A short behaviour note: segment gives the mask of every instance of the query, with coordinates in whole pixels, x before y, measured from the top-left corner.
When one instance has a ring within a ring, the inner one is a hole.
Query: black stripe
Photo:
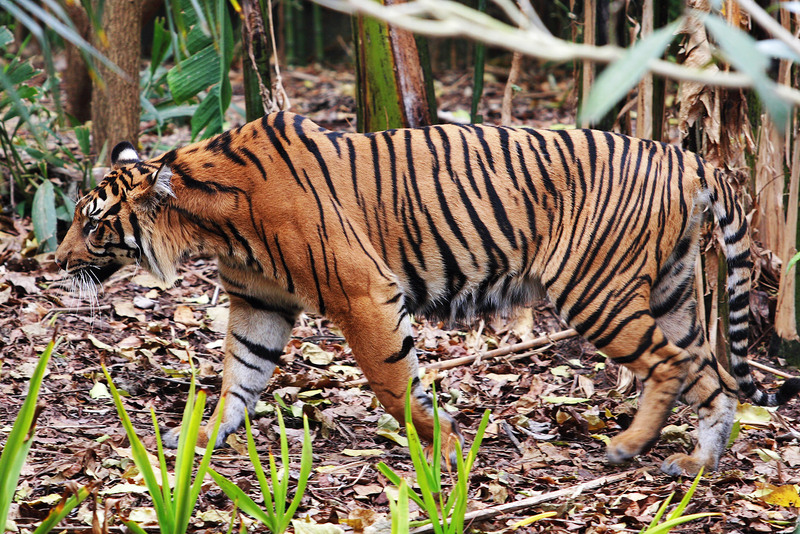
[[[393,364],[398,362],[404,359],[408,356],[414,345],[414,340],[412,336],[406,336],[403,341],[401,349],[397,352],[391,355],[384,360],[384,363]]]
[[[268,179],[264,168],[259,158],[254,154],[246,147],[242,146],[239,150],[257,167],[264,181]]]
[[[258,358],[272,363],[277,365],[280,361],[280,357],[283,353],[283,348],[279,349],[271,349],[263,345],[251,341],[243,336],[232,330],[231,333],[236,340],[248,349],[248,351]]]

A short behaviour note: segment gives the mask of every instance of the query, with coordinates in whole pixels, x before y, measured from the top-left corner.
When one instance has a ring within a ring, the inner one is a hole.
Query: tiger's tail
[[[742,207],[736,199],[734,191],[721,170],[706,165],[698,169],[698,174],[705,174],[709,181],[703,185],[723,236],[728,274],[729,316],[730,368],[741,392],[754,404],[764,406],[776,406],[784,404],[800,392],[800,378],[791,378],[786,380],[777,392],[766,393],[751,375],[747,357],[749,324],[748,326],[750,281],[752,266],[748,225]]]

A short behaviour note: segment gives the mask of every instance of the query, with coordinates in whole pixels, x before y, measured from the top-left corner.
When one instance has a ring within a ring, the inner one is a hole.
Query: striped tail
[[[748,227],[742,207],[736,199],[734,191],[720,170],[701,164],[698,170],[699,179],[704,182],[703,173],[709,178],[709,183],[704,183],[712,209],[719,224],[723,235],[728,274],[729,310],[729,336],[731,351],[730,366],[740,391],[754,404],[764,406],[776,406],[784,404],[800,392],[800,378],[787,379],[776,393],[766,393],[755,381],[751,374],[747,357],[749,324],[748,326],[750,281],[752,265]]]

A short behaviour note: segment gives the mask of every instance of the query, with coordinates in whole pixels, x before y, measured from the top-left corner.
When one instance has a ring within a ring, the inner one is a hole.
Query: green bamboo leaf
[[[204,129],[203,137],[206,138],[222,132],[223,128],[223,116],[220,111],[221,107],[220,102],[220,85],[218,84],[210,89],[204,99],[197,107],[197,111],[192,117],[191,121],[192,131],[192,139],[195,139]]]
[[[726,58],[736,69],[748,75],[752,80],[755,89],[776,125],[776,129],[780,132],[784,132],[791,110],[791,104],[779,98],[775,90],[776,84],[768,78],[766,71],[769,65],[769,58],[758,49],[756,40],[740,29],[732,26],[716,15],[708,14],[703,21],[716,39]]]
[[[151,48],[151,56],[150,71],[151,77],[155,75],[156,71],[162,64],[170,48],[170,37],[165,28],[165,20],[160,17],[155,19],[153,27],[153,38]]]
[[[28,30],[37,35],[40,44],[47,41],[43,33],[35,31],[32,26],[39,27],[32,18],[28,16],[16,6],[15,2],[31,13],[49,28],[81,50],[97,59],[113,72],[128,80],[129,76],[77,33],[35,3],[30,0],[0,0],[0,5],[26,26]]]
[[[676,21],[671,24],[658,30],[638,42],[628,49],[622,58],[607,66],[597,79],[581,109],[580,116],[590,122],[595,122],[602,118],[642,77],[647,72],[649,61],[661,56],[674,37],[674,33],[681,21]]]
[[[53,185],[49,180],[45,179],[39,186],[34,196],[31,215],[35,234],[42,250],[46,252],[56,251],[57,243],[56,236],[57,224],[57,220],[55,200],[55,191]]]

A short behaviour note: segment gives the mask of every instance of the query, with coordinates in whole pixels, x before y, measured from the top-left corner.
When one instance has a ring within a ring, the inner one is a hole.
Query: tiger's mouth
[[[110,263],[102,266],[97,266],[93,265],[89,266],[83,266],[70,272],[69,275],[75,278],[84,279],[95,283],[99,285],[106,281],[112,275],[119,270],[123,266],[120,264],[114,263]]]

